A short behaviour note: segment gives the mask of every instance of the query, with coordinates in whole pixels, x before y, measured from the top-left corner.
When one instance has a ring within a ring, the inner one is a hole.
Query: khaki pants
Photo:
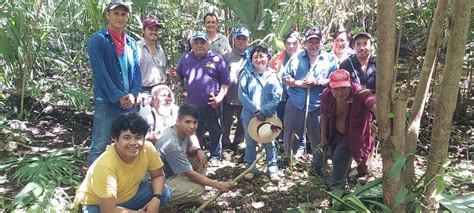
[[[172,189],[172,196],[169,206],[175,206],[186,203],[192,203],[200,200],[206,188],[202,185],[194,182],[184,175],[182,174],[176,174],[167,179],[166,184],[168,186]],[[198,162],[197,157],[188,157],[188,159],[192,165],[194,170],[202,175],[206,175],[206,169],[197,169]]]

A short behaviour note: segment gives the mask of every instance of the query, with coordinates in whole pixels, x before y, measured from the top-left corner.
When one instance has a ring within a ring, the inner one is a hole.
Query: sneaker
[[[269,175],[271,182],[276,183],[278,183],[280,179],[279,175],[277,173],[273,173]]]
[[[253,172],[250,172],[244,175],[244,179],[247,181],[249,181],[253,180],[254,176],[255,176]]]
[[[218,167],[221,163],[222,162],[218,159],[216,158],[212,158],[208,161],[208,165],[211,167]]]

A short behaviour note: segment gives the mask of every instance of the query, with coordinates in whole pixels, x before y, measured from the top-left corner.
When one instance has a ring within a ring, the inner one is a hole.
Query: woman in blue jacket
[[[278,74],[267,66],[271,56],[268,49],[262,46],[256,46],[251,52],[252,65],[244,71],[239,82],[239,90],[238,95],[243,107],[241,117],[244,127],[246,140],[245,159],[248,168],[256,159],[256,143],[253,139],[249,137],[248,130],[248,125],[252,117],[256,116],[261,121],[276,114],[276,108],[281,99],[282,92],[281,81],[278,76]],[[262,144],[264,145],[266,154],[267,172],[272,182],[278,182],[279,178],[276,172],[278,171],[275,142]],[[258,173],[258,169],[254,169],[253,171],[245,175],[245,179],[249,181],[253,179]]]

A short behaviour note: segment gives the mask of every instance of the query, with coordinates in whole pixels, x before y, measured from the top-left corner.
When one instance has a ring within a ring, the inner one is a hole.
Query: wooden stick
[[[238,181],[239,181],[248,173],[254,169],[258,161],[263,158],[263,155],[260,155],[248,168],[235,178],[232,181],[233,185],[236,185]],[[210,203],[214,202],[217,198],[223,194],[223,192],[219,191],[220,192],[209,199],[198,208],[196,209],[195,213],[198,213],[205,209]],[[257,152],[257,154],[261,152],[263,149],[264,148],[263,145],[262,145]]]

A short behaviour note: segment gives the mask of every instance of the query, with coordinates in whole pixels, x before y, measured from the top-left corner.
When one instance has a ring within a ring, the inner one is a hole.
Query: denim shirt
[[[335,60],[333,56],[325,51],[321,50],[314,68],[310,73],[311,66],[309,57],[307,55],[306,50],[304,50],[292,56],[284,68],[282,75],[282,79],[288,78],[290,77],[296,80],[302,80],[309,76],[312,76],[318,80],[326,80],[329,78],[329,74],[337,69],[337,65]],[[299,87],[288,87],[288,100],[296,107],[301,110],[304,110],[306,103],[307,89]],[[318,85],[311,87],[310,92],[309,111],[314,111],[319,109],[321,102],[321,95],[325,86]]]
[[[254,113],[260,110],[267,118],[275,114],[277,106],[281,99],[282,92],[281,81],[275,71],[271,70],[266,71],[262,75],[258,74],[253,66],[250,68],[245,70],[239,82],[238,94],[239,98],[242,103],[243,107],[242,111],[241,116],[243,120],[250,120]]]
[[[94,100],[99,100],[112,103],[118,103],[121,97],[128,94],[125,90],[122,75],[122,69],[110,34],[109,33],[107,28],[93,34],[88,43],[88,55],[92,67],[94,84]],[[128,73],[128,77],[130,93],[137,96],[141,89],[141,82],[142,82],[138,56],[136,44],[134,39],[126,35],[126,45],[125,49],[127,56],[126,60]]]

